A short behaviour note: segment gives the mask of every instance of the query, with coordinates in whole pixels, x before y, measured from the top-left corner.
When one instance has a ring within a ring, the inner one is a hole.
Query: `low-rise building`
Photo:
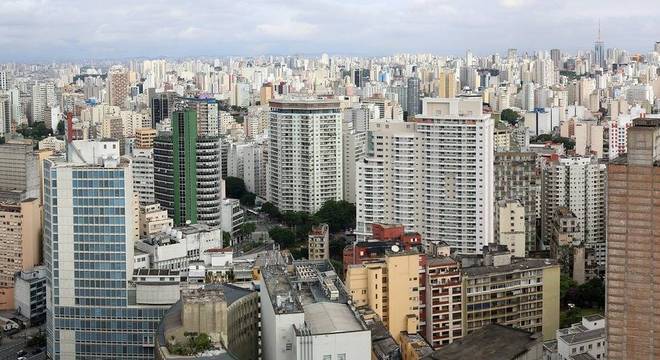
[[[165,228],[173,228],[173,221],[170,217],[169,219],[167,210],[161,208],[160,204],[154,203],[156,204],[151,204],[140,206],[139,219],[140,237],[144,238],[159,233]]]
[[[602,315],[594,314],[582,318],[581,322],[571,325],[571,327],[557,330],[556,335],[556,339],[548,341],[544,343],[544,360],[585,359],[606,359],[607,354],[605,318]]]
[[[424,338],[418,334],[410,334],[403,332],[400,335],[400,339],[402,351],[402,360],[421,360],[426,359],[434,351]]]
[[[311,231],[308,235],[308,260],[325,260],[329,259],[329,228],[328,224],[323,223],[318,226],[314,226]]]
[[[202,261],[202,255],[208,249],[221,247],[223,240],[222,228],[215,226],[209,226],[205,224],[193,224],[188,226],[175,228],[166,228],[158,233],[142,239],[134,244],[138,250],[149,254],[151,267],[155,269],[165,269],[182,271],[186,270],[192,261]]]
[[[371,352],[371,333],[359,316],[357,311],[349,301],[348,292],[328,261],[297,261],[271,264],[261,268],[261,278],[259,284],[261,300],[261,311],[263,346],[263,360],[283,360],[306,359],[321,359],[369,359]]]
[[[543,355],[543,348],[542,335],[539,333],[533,333],[500,324],[489,324],[455,342],[436,351],[426,358],[429,360],[454,360],[477,359],[500,360],[540,360]]]
[[[254,291],[229,284],[211,284],[201,288],[183,291],[180,300],[166,313],[157,330],[156,339],[155,358],[159,360],[174,359],[178,360],[191,359],[220,360],[255,360],[260,359],[260,348],[259,293]],[[191,354],[184,354],[185,347],[191,334],[209,336],[211,344],[209,348],[199,352],[191,351]]]
[[[15,279],[14,304],[17,312],[28,320],[30,327],[46,322],[46,268],[41,265],[30,270],[21,271],[17,273]]]
[[[493,323],[514,327],[536,333],[543,333],[543,339],[552,339],[559,326],[559,290],[560,268],[555,261],[547,259],[523,259],[513,258],[510,252],[503,246],[486,246],[483,251],[483,255],[476,259],[466,258],[462,260],[462,267],[464,336]]]
[[[239,232],[240,229],[244,222],[244,212],[241,207],[239,199],[233,199],[227,198],[222,200],[221,217],[221,222],[222,230],[231,234],[234,235]]]

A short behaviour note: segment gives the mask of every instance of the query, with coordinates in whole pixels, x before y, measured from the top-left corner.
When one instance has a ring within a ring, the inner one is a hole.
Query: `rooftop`
[[[137,276],[162,276],[179,275],[179,271],[170,270],[166,269],[135,269],[134,271],[134,275]]]
[[[492,274],[513,272],[534,269],[544,268],[553,266],[557,266],[556,261],[548,259],[522,259],[520,260],[512,260],[511,264],[496,266],[477,266],[464,268],[463,272],[465,276],[476,276]]]
[[[565,335],[561,335],[560,338],[563,341],[569,344],[573,344],[583,342],[594,340],[606,337],[605,328],[598,328],[600,329],[589,330],[578,332],[570,333]]]
[[[533,334],[526,331],[498,324],[490,324],[434,352],[429,359],[445,360],[474,359],[503,360],[511,360],[516,359],[541,342],[542,338],[541,334]]]
[[[320,302],[318,303],[308,304],[304,306],[305,319],[305,323],[312,334],[325,334],[341,332],[362,331],[364,329],[354,314],[346,304],[327,302]]]
[[[277,314],[298,313],[305,311],[303,306],[319,302],[332,302],[344,304],[348,303],[348,294],[343,284],[338,277],[329,261],[294,261],[292,266],[277,264],[270,264],[262,267],[262,277],[265,284],[274,309]]]

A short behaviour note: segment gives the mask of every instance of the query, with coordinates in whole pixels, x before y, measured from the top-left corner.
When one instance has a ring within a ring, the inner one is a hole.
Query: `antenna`
[[[601,41],[601,20],[599,17],[598,22],[598,41]]]

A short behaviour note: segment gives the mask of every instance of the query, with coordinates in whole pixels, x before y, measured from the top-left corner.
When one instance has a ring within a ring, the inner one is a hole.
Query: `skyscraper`
[[[594,45],[594,64],[601,68],[606,69],[607,65],[605,54],[605,45],[601,38],[600,20],[599,19],[598,37]]]
[[[47,268],[47,352],[50,359],[153,359],[153,335],[163,314],[171,304],[163,293],[147,300],[148,304],[140,301],[140,285],[133,281],[133,253],[135,212],[132,173],[129,161],[119,158],[118,141],[74,142],[70,147],[70,161],[54,158],[45,160],[44,177],[44,261]],[[178,280],[178,274],[168,274],[165,280]],[[178,285],[174,296],[178,298]],[[71,148],[79,144],[82,148]]]
[[[187,110],[174,112],[172,116],[172,132],[163,134],[157,137],[154,143],[154,188],[155,198],[174,220],[175,225],[181,225],[187,222],[194,223],[204,223],[210,225],[219,225],[221,221],[221,166],[220,141],[218,137],[198,135],[196,112]]]
[[[356,232],[360,238],[370,234],[372,223],[405,224],[406,230],[419,232],[427,242],[445,241],[454,249],[461,253],[476,253],[493,240],[493,165],[494,161],[493,122],[489,114],[483,113],[481,98],[435,99],[426,98],[423,113],[415,118],[414,122],[372,122],[371,127],[370,143],[367,157],[358,163],[357,177],[357,221]]]
[[[279,100],[270,102],[271,111],[269,132],[270,142],[268,165],[268,200],[281,210],[302,211],[314,214],[327,200],[341,200],[343,195],[342,182],[342,116],[339,102],[327,100]]]
[[[420,108],[420,96],[419,92],[420,80],[414,73],[413,76],[408,78],[407,83],[407,105],[408,117],[414,116],[421,113]]]
[[[628,152],[608,164],[607,263],[606,301],[608,359],[614,360],[625,359],[651,359],[660,357],[660,349],[657,345],[660,331],[660,314],[653,310],[660,307],[660,294],[658,282],[660,278],[660,264],[657,253],[660,248],[660,191],[660,165],[660,119],[635,119],[633,127],[628,129]]]

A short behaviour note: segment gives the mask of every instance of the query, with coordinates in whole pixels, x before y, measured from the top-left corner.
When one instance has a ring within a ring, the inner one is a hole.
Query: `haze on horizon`
[[[591,49],[597,36],[599,18],[602,25],[602,38],[608,47],[615,47],[642,53],[649,51],[659,36],[655,21],[660,15],[656,0],[631,0],[624,2],[588,0],[573,1],[565,0],[413,0],[405,1],[381,0],[340,1],[336,0],[289,0],[277,2],[263,0],[188,2],[172,0],[123,0],[105,1],[61,0],[1,0],[0,9],[0,61],[46,61],[97,58],[214,56],[276,54],[317,54],[384,55],[404,52],[460,55],[470,48],[477,55],[496,53],[504,54],[507,48],[518,48],[521,52],[555,48],[570,51]]]

